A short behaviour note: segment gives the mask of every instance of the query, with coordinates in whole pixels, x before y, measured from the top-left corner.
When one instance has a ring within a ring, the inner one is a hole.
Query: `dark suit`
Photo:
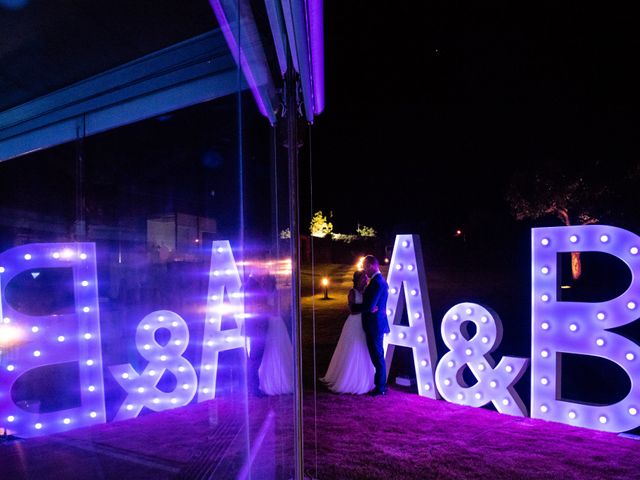
[[[378,391],[381,392],[386,392],[386,366],[384,356],[383,342],[384,334],[390,332],[386,311],[387,307],[388,289],[388,285],[381,273],[377,272],[371,279],[364,291],[363,298],[363,303],[360,305],[355,305],[355,310],[362,313],[362,323],[363,329],[366,335],[367,345],[372,362],[375,368],[375,373],[374,382]],[[374,313],[370,313],[376,306],[379,309]]]

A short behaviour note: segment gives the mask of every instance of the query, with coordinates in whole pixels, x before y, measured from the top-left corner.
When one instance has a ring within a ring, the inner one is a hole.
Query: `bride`
[[[364,290],[367,284],[368,279],[364,271],[355,271],[353,277],[353,287],[348,294],[348,303],[351,314],[346,319],[342,331],[325,376],[319,379],[332,391],[338,393],[364,394],[374,389],[374,368],[367,347],[365,334],[362,325],[361,314],[353,312],[353,305],[362,303]]]

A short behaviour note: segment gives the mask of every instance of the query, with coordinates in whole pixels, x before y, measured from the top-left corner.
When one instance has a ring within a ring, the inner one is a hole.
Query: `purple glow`
[[[324,23],[323,16],[323,0],[308,0],[307,6],[308,15],[311,62],[312,75],[314,99],[314,114],[319,115],[323,111],[325,106],[324,85],[324,34],[323,27]]]
[[[240,67],[245,77],[253,95],[260,113],[267,118],[271,123],[275,122],[275,114],[267,108],[265,104],[252,70],[244,49],[239,46],[240,39],[236,39],[230,23],[224,10],[220,0],[209,0],[230,50],[236,62]],[[238,22],[237,18],[234,23]]]
[[[451,308],[445,315],[441,327],[443,341],[450,350],[442,358],[438,364],[436,374],[438,389],[446,400],[463,405],[480,407],[491,402],[499,412],[519,416],[526,416],[526,407],[513,387],[523,374],[528,363],[528,359],[512,357],[503,357],[497,366],[489,353],[497,348],[502,337],[502,324],[498,316],[490,312],[482,306],[474,303],[460,303]],[[466,366],[478,380],[473,386],[467,386],[462,379],[462,372]],[[465,322],[472,322],[476,327],[476,334],[467,340],[463,333]]]
[[[0,367],[0,426],[15,432],[22,437],[27,437],[50,434],[104,422],[105,418],[104,390],[97,282],[95,247],[93,243],[45,243],[19,246],[0,253],[0,301],[3,318],[21,331],[21,343],[13,347],[10,357],[3,355]],[[57,268],[71,268],[73,272],[75,313],[58,315],[34,316],[24,314],[15,309],[6,301],[5,290],[10,281],[20,273],[32,269]],[[21,376],[38,367],[63,364],[69,362],[78,362],[80,385],[66,385],[70,392],[80,387],[81,406],[74,408],[44,413],[35,413],[24,410],[14,403],[10,394],[12,386]]]
[[[640,237],[626,230],[606,225],[589,225],[566,227],[538,228],[532,230],[532,396],[531,416],[604,431],[619,432],[640,426],[640,385],[637,380],[640,376],[640,347],[630,340],[608,330],[637,320],[640,301],[640,259],[638,253]],[[617,298],[608,301],[596,303],[559,301],[557,297],[558,273],[557,254],[561,252],[603,252],[614,256],[625,262],[630,269],[632,278],[629,288]],[[613,361],[626,372],[631,382],[631,390],[625,398],[615,404],[596,406],[560,399],[561,381],[557,353],[565,353],[596,356]]]
[[[389,287],[387,306],[390,328],[390,333],[385,336],[386,359],[387,369],[390,368],[395,345],[412,348],[413,359],[419,395],[436,399],[438,395],[435,385],[434,372],[437,356],[433,326],[419,235],[397,235],[395,242],[387,280]],[[398,325],[406,306],[409,326]]]

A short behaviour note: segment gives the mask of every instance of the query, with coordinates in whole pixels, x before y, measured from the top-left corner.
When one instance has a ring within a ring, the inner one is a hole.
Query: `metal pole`
[[[302,364],[302,319],[300,298],[301,294],[300,281],[300,247],[298,181],[298,168],[297,93],[297,83],[294,70],[290,66],[285,77],[286,98],[289,186],[289,220],[291,232],[291,239],[290,243],[291,251],[292,280],[291,285],[292,336],[294,343],[294,376],[295,444],[294,448],[295,476],[296,480],[302,480],[304,476],[303,425],[303,387]]]

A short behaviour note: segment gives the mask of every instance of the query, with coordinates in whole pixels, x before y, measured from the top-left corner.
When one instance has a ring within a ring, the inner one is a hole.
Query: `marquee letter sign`
[[[436,377],[438,389],[446,400],[459,404],[479,407],[492,402],[499,412],[520,416],[526,415],[526,407],[513,388],[524,372],[528,363],[528,359],[504,356],[496,367],[489,353],[499,346],[502,336],[502,325],[499,317],[478,304],[472,303],[461,303],[451,308],[445,315],[441,327],[443,341],[450,350],[442,358],[437,366]],[[478,381],[473,385],[468,387],[463,380],[462,371],[467,366]],[[476,334],[467,340],[466,331],[467,322],[472,322],[476,327]]]
[[[390,367],[395,345],[412,348],[419,395],[436,399],[438,394],[434,380],[434,369],[437,357],[431,312],[420,242],[419,235],[397,235],[388,274],[389,295],[387,305],[387,314],[390,320],[390,333],[385,340],[388,344],[385,358],[388,371]],[[406,306],[409,326],[398,325]]]
[[[20,433],[21,436],[28,437],[55,433],[71,429],[105,422],[105,410],[96,267],[95,245],[91,243],[58,243],[54,244],[33,244],[15,247],[0,254],[0,303],[4,321],[19,330],[24,341],[23,345],[12,350],[8,358],[2,357],[0,377],[0,424]],[[7,302],[5,294],[8,283],[19,274],[26,271],[47,268],[72,268],[75,310],[72,314],[33,316],[20,312]],[[40,367],[60,365],[68,362],[76,362],[79,368],[80,406],[46,413],[27,411],[15,404],[11,396],[12,385],[22,376]]]
[[[244,310],[244,305],[241,280],[229,241],[213,241],[210,269],[205,326],[203,341],[198,402],[215,398],[216,383],[219,353],[226,350],[245,347],[245,342],[243,334]],[[236,324],[236,328],[222,330],[223,315],[232,315]],[[225,291],[229,302],[225,302]]]
[[[640,347],[630,340],[608,330],[637,320],[640,315],[640,237],[623,229],[602,225],[538,228],[532,230],[532,402],[531,413],[532,417],[556,421],[573,425],[614,432],[629,430],[640,425]],[[614,256],[625,262],[631,270],[632,279],[629,287],[621,296],[608,301],[597,303],[558,301],[558,274],[557,255],[561,252],[603,252]],[[595,406],[559,399],[561,383],[558,354],[565,353],[598,356],[616,363],[628,374],[631,381],[631,390],[625,398],[615,404]]]

